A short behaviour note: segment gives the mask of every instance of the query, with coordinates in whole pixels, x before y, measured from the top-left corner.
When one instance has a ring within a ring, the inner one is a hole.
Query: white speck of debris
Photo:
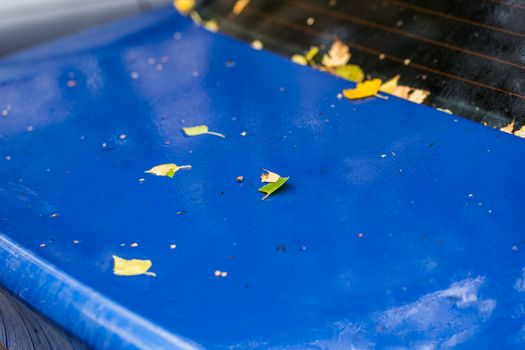
[[[141,178],[137,181],[140,183],[144,183],[145,182],[145,178]]]
[[[482,206],[483,204],[484,203],[480,202],[479,201],[478,206]]]
[[[385,154],[381,154],[380,157],[384,159],[385,158],[388,156]]]
[[[121,243],[120,246],[121,247],[125,247],[125,243]]]
[[[138,243],[134,242],[129,245],[133,248],[138,247]]]
[[[308,17],[306,21],[306,24],[309,26],[313,25],[315,22],[315,18],[312,17]]]
[[[135,80],[139,78],[139,74],[136,72],[131,72],[130,77],[131,75],[131,78]]]
[[[156,66],[156,70],[159,71],[163,70],[163,65],[161,64],[157,64]]]
[[[182,37],[182,33],[180,32],[176,32],[173,34],[173,38],[176,40],[180,40]]]
[[[193,71],[192,74],[193,77],[199,77],[200,75],[201,74],[197,71]]]
[[[228,276],[228,272],[222,271],[224,272],[221,272],[220,276],[223,278],[227,277]]]
[[[518,251],[520,249],[515,245],[514,245],[510,248],[514,251]]]
[[[391,152],[392,156],[396,156],[397,154],[395,152]]]
[[[104,141],[104,144],[103,142],[101,146],[104,148],[108,147],[107,146],[107,145]]]
[[[120,134],[119,137],[119,139],[123,140],[126,139],[127,135],[125,134]]]
[[[73,240],[73,244],[78,244],[81,242],[78,240]]]
[[[263,47],[263,43],[259,40],[253,40],[251,44],[252,48],[253,48],[257,50],[261,50]]]
[[[407,58],[407,59],[404,60],[403,63],[406,67],[407,66],[411,63],[411,60]]]
[[[30,132],[32,132],[34,129],[34,127],[30,125],[30,126],[27,127],[27,131]]]
[[[471,193],[469,193],[468,196],[469,198],[473,198],[474,195]]]
[[[338,93],[337,96],[338,99],[342,99],[343,97],[342,93]]]
[[[490,208],[488,211],[489,215],[490,214],[493,212]]]
[[[331,104],[330,106],[331,108],[335,108],[335,104]]]
[[[403,21],[402,20],[398,20],[396,23],[396,24],[397,27],[401,27],[403,25]]]
[[[239,134],[244,137],[245,135],[246,137],[247,133],[248,132],[244,131]]]
[[[5,161],[6,160],[8,161],[12,159],[12,157],[8,155],[5,157]]]
[[[175,244],[170,244],[169,248],[170,246],[170,249],[174,249],[178,246]]]
[[[55,213],[50,214],[50,218],[56,218],[60,215],[59,214],[55,212]]]
[[[148,58],[147,63],[151,65],[155,64],[155,59],[153,57],[149,57],[151,58]]]
[[[46,244],[44,243],[42,243],[38,246],[41,248],[45,248]]]
[[[379,56],[380,61],[381,60],[385,59],[386,55],[383,53],[382,52]]]
[[[216,277],[220,277],[221,275],[221,271],[220,270],[216,270],[214,273],[214,274]]]

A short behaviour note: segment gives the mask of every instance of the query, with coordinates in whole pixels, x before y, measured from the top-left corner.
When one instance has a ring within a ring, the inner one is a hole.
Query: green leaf
[[[362,82],[365,76],[364,73],[361,68],[357,65],[350,64],[335,68],[332,72],[336,75],[348,80],[355,82]]]
[[[290,177],[280,177],[276,182],[268,183],[257,190],[261,192],[266,193],[266,195],[261,199],[264,200],[270,195],[281,187],[286,183],[289,178]]]
[[[204,125],[200,125],[196,126],[183,128],[182,129],[186,136],[196,136],[206,134],[208,134],[224,138],[226,137],[222,134],[215,132],[209,131],[209,130],[208,126]]]

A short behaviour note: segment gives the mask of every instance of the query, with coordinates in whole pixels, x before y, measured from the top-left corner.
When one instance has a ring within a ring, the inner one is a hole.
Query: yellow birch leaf
[[[513,119],[512,122],[506,126],[500,129],[500,131],[501,131],[512,134],[512,133],[514,129],[515,122]]]
[[[249,5],[250,1],[251,0],[237,0],[232,9],[232,12],[234,16],[236,16],[243,12],[245,8]]]
[[[365,76],[364,73],[361,68],[357,65],[349,64],[350,65],[345,65],[329,70],[329,72],[333,73],[333,74],[348,80],[355,82],[362,82]]]
[[[378,92],[380,88],[382,81],[379,79],[374,79],[372,80],[365,81],[357,84],[356,88],[352,89],[347,89],[343,90],[343,95],[348,99],[360,99],[375,96]]]
[[[337,67],[345,65],[349,61],[351,57],[350,53],[349,48],[346,44],[339,40],[335,40],[332,44],[328,54],[323,55],[322,64],[328,67]]]
[[[185,169],[191,169],[191,165],[176,166],[178,165],[171,163],[167,164],[164,164],[156,166],[144,172],[147,173],[152,174],[158,176],[166,176],[172,178],[173,178],[175,174],[178,170]]]
[[[305,65],[305,67],[308,63],[307,59],[302,55],[296,54],[292,56],[291,59],[293,62],[301,65]]]
[[[145,260],[135,259],[127,260],[114,255],[113,256],[114,262],[113,273],[118,276],[129,276],[146,275],[155,277],[157,275],[154,273],[149,271],[153,263],[149,260]]]
[[[266,183],[274,183],[278,181],[280,177],[281,176],[277,174],[266,169],[263,169],[266,173],[261,174],[261,182]]]
[[[173,4],[176,10],[180,13],[184,15],[186,15],[194,8],[195,4],[195,0],[173,0]]]
[[[204,125],[197,125],[199,126],[188,127],[182,128],[186,136],[197,136],[201,135],[206,134],[217,136],[225,139],[225,135],[215,132],[209,131],[209,130],[208,126]]]
[[[397,75],[395,76],[386,82],[381,85],[380,90],[382,92],[388,93],[392,94],[398,85],[399,79],[400,79],[400,75]]]

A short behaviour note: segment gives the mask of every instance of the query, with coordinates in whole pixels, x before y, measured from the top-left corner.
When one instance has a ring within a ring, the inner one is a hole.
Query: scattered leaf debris
[[[265,170],[267,172],[261,175],[261,182],[265,183],[267,184],[258,189],[261,193],[262,192],[267,194],[260,200],[265,200],[269,196],[285,184],[290,177],[282,177],[275,173]]]
[[[170,164],[162,164],[154,167],[144,172],[147,173],[152,174],[158,176],[166,176],[172,178],[173,178],[176,172],[182,169],[191,169],[191,165],[185,165],[179,166],[173,163],[168,163]]]
[[[201,135],[206,134],[217,136],[225,139],[225,135],[216,132],[210,131],[209,130],[208,126],[204,125],[197,125],[199,126],[188,127],[182,128],[182,129],[186,136],[197,136]]]
[[[214,276],[216,277],[225,278],[228,276],[228,272],[219,270],[215,270],[214,272]]]
[[[127,260],[119,257],[115,255],[113,255],[114,262],[113,273],[118,276],[129,276],[146,275],[156,277],[156,273],[148,271],[152,265],[151,260],[147,260],[135,259]]]
[[[232,14],[235,16],[237,16],[243,12],[245,8],[249,5],[250,1],[251,0],[237,0],[234,5],[232,9]]]

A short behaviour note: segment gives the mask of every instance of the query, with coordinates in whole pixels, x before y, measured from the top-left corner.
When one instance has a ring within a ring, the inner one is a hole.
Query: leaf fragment
[[[382,83],[380,79],[375,79],[371,80],[368,80],[357,84],[356,88],[352,89],[347,89],[343,90],[343,95],[348,99],[360,99],[374,96],[378,93]]]
[[[175,174],[178,170],[185,169],[191,169],[191,165],[185,165],[179,166],[173,163],[168,163],[170,164],[162,164],[154,167],[144,172],[147,173],[152,174],[158,176],[166,176],[172,178],[173,178]]]
[[[247,6],[249,5],[250,1],[251,0],[237,0],[232,9],[232,13],[235,17],[236,16],[242,13]]]
[[[381,85],[380,90],[382,92],[388,93],[392,94],[398,85],[399,79],[400,79],[400,75],[397,75],[395,76],[386,82]]]
[[[208,126],[204,125],[197,125],[199,126],[188,127],[182,128],[182,129],[186,136],[197,136],[201,135],[206,134],[217,136],[225,139],[225,135],[216,132],[210,131],[209,130]]]
[[[266,169],[263,169],[266,173],[261,174],[261,182],[266,183],[274,183],[278,181],[280,177],[281,176],[277,174]]]
[[[357,65],[350,64],[348,65],[344,65],[331,70],[332,73],[345,79],[355,82],[362,82],[365,76],[363,70]]]
[[[113,269],[113,273],[118,276],[129,276],[146,275],[154,277],[157,275],[153,272],[150,272],[149,269],[151,268],[152,264],[151,260],[133,259],[129,260],[121,258],[115,255],[113,255],[114,264]]]
[[[327,67],[338,67],[347,64],[351,57],[348,45],[343,42],[339,40],[335,40],[332,44],[330,49],[328,53],[323,56],[322,60],[322,64]]]
[[[289,178],[290,177],[279,177],[279,179],[275,182],[270,182],[258,189],[261,193],[262,192],[267,194],[260,200],[265,200],[266,198],[277,190],[285,184]]]
[[[186,15],[192,11],[195,6],[195,0],[173,0],[173,5],[178,12],[184,15]]]
[[[302,65],[308,65],[308,61],[305,56],[297,54],[296,54],[292,56],[291,59],[293,62]]]
[[[319,53],[319,48],[314,46],[312,46],[306,53],[304,56],[309,63],[313,65],[314,64],[315,64],[314,60]]]
[[[514,132],[514,136],[515,135],[519,137],[525,138],[525,126],[524,124],[521,128]]]
[[[511,120],[513,121],[504,127],[499,129],[502,131],[511,134],[513,133],[515,124],[515,120]]]

